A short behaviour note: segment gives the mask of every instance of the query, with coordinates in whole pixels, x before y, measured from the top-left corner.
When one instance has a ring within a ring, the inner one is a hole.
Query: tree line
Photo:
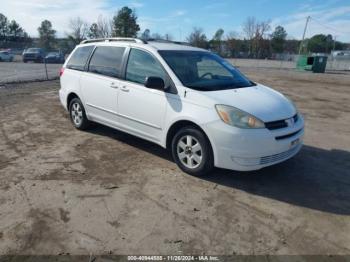
[[[18,46],[27,45],[31,43],[31,39],[22,27],[14,20],[10,20],[4,15],[0,13],[0,47],[13,46],[17,47]]]
[[[18,23],[14,20],[10,21],[2,14],[0,14],[0,47],[4,47],[15,42],[17,46],[27,47],[34,44],[47,50],[60,49],[64,52],[69,52],[84,39],[92,39],[110,37],[138,37],[146,40],[151,38],[155,39],[172,40],[173,36],[168,33],[164,35],[157,33],[152,33],[148,28],[140,33],[140,27],[137,21],[138,17],[135,11],[126,6],[122,8],[110,19],[100,15],[96,21],[90,25],[80,17],[70,19],[65,38],[57,38],[56,31],[49,20],[43,20],[38,28],[39,39],[31,39]],[[201,28],[193,28],[192,32],[186,37],[186,41],[193,46],[209,49],[223,56],[232,57],[271,58],[276,54],[286,53],[293,54],[297,54],[301,43],[299,40],[289,39],[286,31],[282,26],[278,26],[272,30],[270,21],[259,21],[253,17],[248,17],[242,25],[242,33],[243,39],[234,32],[225,33],[223,29],[219,28],[210,40]],[[332,35],[317,34],[310,38],[305,40],[302,52],[329,53],[332,49],[342,50],[350,47],[348,44],[343,43],[334,40]]]
[[[253,17],[248,17],[242,26],[242,31],[243,39],[239,37],[237,33],[231,32],[225,35],[223,29],[218,29],[211,40],[210,38],[209,40],[201,28],[194,28],[193,30],[187,38],[187,40],[191,45],[207,49],[214,51],[222,56],[231,57],[267,58],[272,58],[277,54],[298,54],[301,43],[301,40],[288,39],[288,35],[285,29],[281,25],[277,26],[272,30],[270,23],[270,21],[258,21]],[[332,35],[317,34],[309,38],[304,40],[303,48],[301,51],[304,53],[329,53],[333,50],[342,50],[350,48],[349,44],[340,42],[334,40]]]

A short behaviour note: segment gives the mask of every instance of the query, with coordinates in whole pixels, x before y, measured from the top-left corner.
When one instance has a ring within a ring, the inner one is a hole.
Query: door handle
[[[110,85],[111,88],[113,88],[117,89],[118,87],[115,82],[112,82]]]
[[[125,92],[129,92],[130,91],[126,86],[122,86],[121,89],[121,90]]]

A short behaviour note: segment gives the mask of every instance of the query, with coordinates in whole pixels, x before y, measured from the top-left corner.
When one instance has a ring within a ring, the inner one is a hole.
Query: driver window
[[[217,63],[215,60],[204,57],[201,61],[197,62],[198,76],[202,78],[210,79],[215,78],[232,78],[232,74],[225,68]]]
[[[131,49],[127,66],[126,73],[126,80],[137,83],[144,84],[147,77],[151,76],[156,77],[161,77],[166,83],[166,75],[164,70],[160,64],[153,56],[146,52],[138,49]]]

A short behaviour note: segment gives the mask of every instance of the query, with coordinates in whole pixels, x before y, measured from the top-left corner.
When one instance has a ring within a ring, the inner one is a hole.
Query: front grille
[[[260,159],[260,164],[263,165],[272,163],[280,161],[288,158],[295,154],[299,149],[300,147],[300,145],[289,150],[278,154],[262,157]]]
[[[270,122],[266,122],[265,125],[266,128],[270,130],[274,130],[288,127],[288,125],[286,121],[288,119],[282,119],[284,120],[279,120]],[[294,123],[296,123],[298,120],[298,114],[297,114],[293,116]]]
[[[286,124],[285,120],[280,120],[276,121],[270,122],[265,123],[265,127],[270,130],[272,130],[288,127],[287,122]]]
[[[280,136],[275,137],[276,140],[280,140],[289,138],[299,133],[302,129],[301,129],[297,131],[286,135]]]

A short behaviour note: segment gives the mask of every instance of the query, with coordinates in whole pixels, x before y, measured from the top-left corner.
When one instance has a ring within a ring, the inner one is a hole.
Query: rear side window
[[[96,48],[92,57],[90,61],[89,68],[89,72],[95,73],[107,76],[114,77],[119,77],[121,72],[122,66],[122,61],[125,48],[123,47],[101,46]]]
[[[71,57],[67,64],[67,68],[71,69],[80,70],[84,70],[86,63],[91,53],[94,48],[94,46],[83,46],[85,47],[80,47],[77,49],[75,51]]]
[[[153,76],[154,77],[161,77],[166,83],[166,74],[160,63],[151,55],[149,53],[136,49],[131,49],[127,66],[126,75],[126,80],[137,83],[144,84],[147,77]]]

